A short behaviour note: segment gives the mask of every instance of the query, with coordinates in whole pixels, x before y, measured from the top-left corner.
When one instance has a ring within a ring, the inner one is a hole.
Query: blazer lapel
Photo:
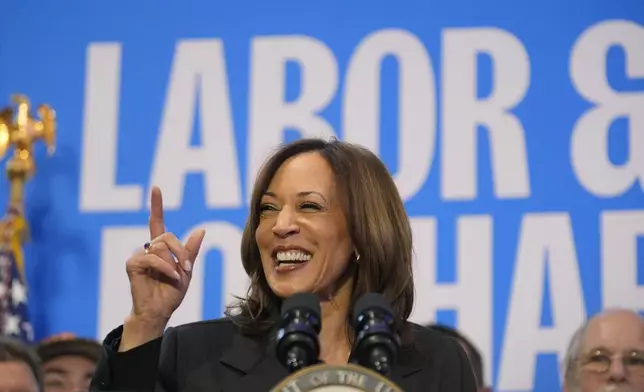
[[[422,370],[423,362],[423,356],[412,347],[403,347],[400,352],[397,364],[393,367],[389,378],[397,385],[405,390],[406,390],[405,385],[410,380],[406,380],[416,373]]]
[[[284,378],[288,376],[287,370],[279,364],[274,354],[274,345],[270,341],[253,339],[236,333],[233,339],[233,342],[220,358],[221,363],[236,370],[238,375],[222,386],[222,391],[253,391],[268,390],[278,383]]]

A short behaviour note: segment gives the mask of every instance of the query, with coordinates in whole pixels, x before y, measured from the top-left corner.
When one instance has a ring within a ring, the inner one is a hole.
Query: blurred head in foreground
[[[44,382],[45,392],[73,392],[88,391],[92,377],[102,353],[102,348],[100,344],[92,340],[79,338],[68,334],[62,334],[39,343],[38,354],[41,359],[44,376]]]
[[[4,337],[0,337],[0,392],[42,392],[42,376],[40,366],[40,362],[35,352],[28,346],[16,340]]]

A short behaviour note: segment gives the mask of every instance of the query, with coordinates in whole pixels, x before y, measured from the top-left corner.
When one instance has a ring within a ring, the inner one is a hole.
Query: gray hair
[[[639,319],[643,319],[641,315],[631,309],[621,308],[611,308],[603,311],[586,320],[580,328],[573,334],[566,352],[563,371],[564,375],[564,384],[571,388],[575,388],[578,386],[579,376],[579,361],[583,348],[583,342],[590,322],[596,317],[616,312],[629,312],[638,315]],[[571,391],[576,391],[576,389],[568,389]]]
[[[576,330],[571,339],[566,352],[563,371],[564,375],[564,384],[572,386],[578,382],[578,366],[579,360],[583,347],[583,342],[590,320],[589,318],[581,327]]]

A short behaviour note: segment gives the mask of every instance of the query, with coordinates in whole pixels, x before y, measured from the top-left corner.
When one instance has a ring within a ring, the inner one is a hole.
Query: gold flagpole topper
[[[55,112],[49,105],[40,105],[38,109],[39,119],[35,119],[30,113],[30,104],[28,98],[23,95],[15,95],[11,98],[16,108],[10,107],[5,108],[0,111],[0,160],[4,157],[10,147],[15,147],[14,154],[7,163],[7,172],[10,183],[10,206],[23,203],[23,192],[24,183],[35,173],[35,164],[32,151],[34,143],[40,139],[44,140],[50,155],[54,152],[55,147],[56,125]]]
[[[33,152],[33,146],[39,140],[43,140],[50,156],[55,151],[56,125],[56,113],[49,105],[43,104],[37,108],[38,118],[34,118],[30,112],[30,102],[26,96],[19,94],[11,96],[13,105],[0,110],[0,159],[3,159],[11,147],[14,147],[14,153],[8,161],[6,170],[9,181],[9,204],[6,215],[0,223],[0,246],[4,248],[9,247],[17,254],[21,254],[21,246],[28,236],[28,230],[24,213],[24,189],[26,181],[34,175],[36,167]],[[20,271],[22,271],[23,264],[22,260],[16,260]]]

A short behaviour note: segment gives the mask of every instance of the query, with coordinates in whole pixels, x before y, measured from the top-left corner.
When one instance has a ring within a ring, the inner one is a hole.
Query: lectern
[[[404,392],[390,380],[378,373],[367,368],[358,365],[352,364],[337,366],[323,364],[308,367],[291,374],[274,387],[270,392],[357,392],[361,391],[376,392]]]

